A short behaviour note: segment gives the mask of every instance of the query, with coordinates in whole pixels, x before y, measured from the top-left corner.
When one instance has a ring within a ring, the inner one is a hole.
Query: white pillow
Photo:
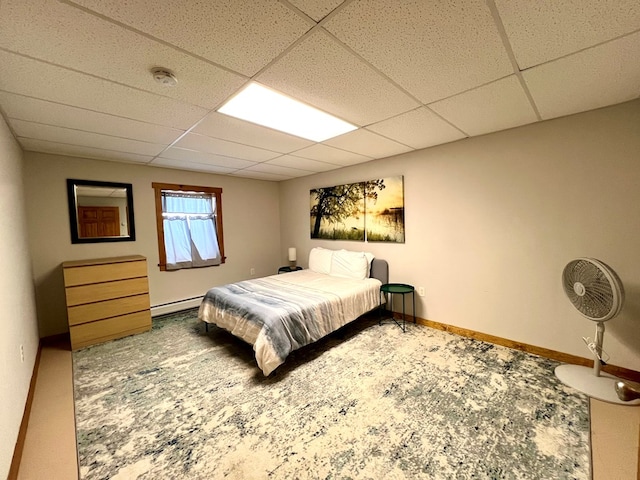
[[[334,251],[332,259],[330,275],[334,276],[361,280],[367,278],[369,269],[369,263],[366,256],[363,252],[355,252],[344,250]]]
[[[309,269],[315,272],[325,274],[330,274],[331,270],[332,257],[334,252],[330,250],[319,247],[315,247],[310,251],[309,256]]]
[[[367,275],[367,277],[370,277],[370,271],[372,262],[375,257],[372,253],[367,252],[363,252],[368,262]]]

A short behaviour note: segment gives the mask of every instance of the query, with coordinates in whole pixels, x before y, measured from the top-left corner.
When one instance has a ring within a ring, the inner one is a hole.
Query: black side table
[[[298,266],[294,267],[287,266],[283,266],[278,269],[278,274],[285,273],[302,270],[302,267]]]
[[[395,318],[393,314],[393,306],[391,303],[389,310],[391,313],[390,317],[405,333],[406,329],[405,296],[405,295],[410,294],[412,295],[412,304],[413,320],[416,324],[415,307],[415,290],[413,286],[407,284],[395,283],[387,283],[389,284],[384,284],[380,287],[381,291],[385,296],[385,300],[390,304],[393,300],[393,294],[402,294],[402,303],[403,307],[402,314],[402,325]],[[381,307],[380,320],[380,325],[383,319],[382,316],[382,309]]]

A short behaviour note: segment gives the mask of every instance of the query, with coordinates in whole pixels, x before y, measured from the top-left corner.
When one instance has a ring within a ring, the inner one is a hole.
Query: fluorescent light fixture
[[[231,99],[218,110],[221,113],[310,140],[320,142],[357,129],[357,127],[351,124],[257,83],[253,82]]]

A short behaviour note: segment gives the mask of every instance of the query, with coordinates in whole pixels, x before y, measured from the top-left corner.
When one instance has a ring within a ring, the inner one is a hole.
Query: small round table
[[[412,310],[414,323],[416,323],[415,308],[415,289],[412,285],[397,283],[387,283],[389,284],[384,284],[380,287],[381,291],[385,296],[385,304],[387,299],[391,305],[390,306],[391,318],[405,333],[406,329],[405,297],[405,295],[410,294],[412,295]],[[395,318],[393,314],[393,307],[392,303],[393,299],[393,294],[402,294],[402,303],[403,307],[402,314],[402,325]],[[382,316],[382,309],[381,307],[380,319],[379,323],[381,324],[383,319]],[[384,310],[388,310],[385,307]]]
[[[302,270],[302,267],[298,266],[294,267],[288,266],[283,266],[278,269],[278,274],[285,273]]]

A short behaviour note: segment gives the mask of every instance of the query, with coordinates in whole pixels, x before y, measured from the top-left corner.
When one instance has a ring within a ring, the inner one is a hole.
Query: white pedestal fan
[[[562,382],[594,398],[612,403],[630,405],[640,405],[640,398],[628,401],[623,401],[616,392],[616,384],[622,380],[601,371],[603,351],[604,322],[613,318],[620,313],[624,300],[624,291],[622,283],[616,273],[609,267],[601,261],[591,258],[579,258],[568,263],[563,271],[562,278],[564,290],[570,301],[581,314],[590,320],[597,322],[595,341],[587,343],[594,356],[594,368],[575,365],[561,365],[555,368],[555,374]]]

